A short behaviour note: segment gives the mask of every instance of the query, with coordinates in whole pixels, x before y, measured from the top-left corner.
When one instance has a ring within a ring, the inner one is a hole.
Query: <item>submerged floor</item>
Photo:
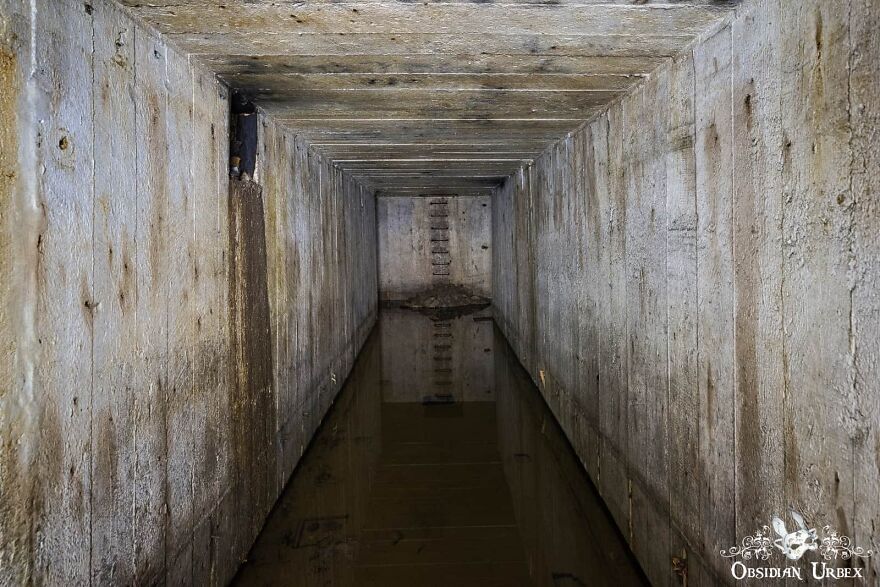
[[[366,344],[343,391],[286,488],[234,583],[239,585],[516,586],[638,585],[645,583],[626,546],[544,402],[492,322],[488,309],[459,317],[432,315],[388,308],[381,313],[379,327]]]

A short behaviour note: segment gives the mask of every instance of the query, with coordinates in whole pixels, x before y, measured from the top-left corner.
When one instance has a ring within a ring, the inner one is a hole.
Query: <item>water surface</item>
[[[385,309],[338,399],[292,477],[235,581],[239,585],[353,586],[524,586],[641,585],[643,577],[542,398],[491,321],[489,309],[461,316],[423,314],[407,310]]]

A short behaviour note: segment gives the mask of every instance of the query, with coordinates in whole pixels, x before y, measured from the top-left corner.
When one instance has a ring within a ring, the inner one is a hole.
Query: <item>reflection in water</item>
[[[294,474],[235,581],[239,585],[356,586],[520,586],[640,585],[644,580],[547,407],[484,310],[464,316],[425,315],[408,310],[386,309],[381,313],[379,328],[367,342],[342,393]]]

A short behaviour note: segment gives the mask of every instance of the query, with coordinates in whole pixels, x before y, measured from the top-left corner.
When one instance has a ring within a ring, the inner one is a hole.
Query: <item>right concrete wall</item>
[[[493,294],[497,321],[560,421],[652,583],[706,585],[732,582],[730,562],[718,554],[793,507],[815,527],[830,525],[862,547],[878,550],[880,517],[880,294],[880,156],[876,149],[880,127],[880,5],[874,0],[836,2],[767,0],[744,3],[728,23],[668,65],[581,130],[563,140],[499,189],[493,204]],[[859,568],[871,583],[880,569],[876,558],[834,562]],[[806,556],[800,565],[811,575]]]

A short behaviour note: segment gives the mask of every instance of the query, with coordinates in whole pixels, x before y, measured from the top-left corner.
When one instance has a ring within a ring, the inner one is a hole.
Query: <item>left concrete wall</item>
[[[358,245],[375,250],[373,199],[356,208],[343,203],[351,188],[328,189],[330,166],[320,161],[279,161],[274,169],[308,181],[291,222],[299,228],[295,242],[311,243],[296,294],[279,295],[279,263],[292,260],[294,242],[278,242],[273,222],[280,198],[264,172],[263,215],[236,190],[231,199],[227,176],[228,92],[221,82],[105,0],[0,0],[0,371],[0,584],[116,584],[145,583],[224,584],[235,572],[286,478],[345,376],[375,313],[374,258],[346,255]],[[271,356],[255,355],[256,328],[270,328]],[[244,296],[264,294],[265,312],[241,311]],[[252,238],[258,216],[264,216],[265,238]],[[338,311],[347,311],[348,321],[335,321]]]
[[[341,387],[378,316],[376,199],[373,193],[348,177],[321,155],[309,149],[306,141],[265,114],[261,116],[257,179],[262,187],[265,222],[267,295],[270,309],[269,326],[277,418],[272,436],[275,448],[274,479],[273,494],[267,505],[271,507]]]

